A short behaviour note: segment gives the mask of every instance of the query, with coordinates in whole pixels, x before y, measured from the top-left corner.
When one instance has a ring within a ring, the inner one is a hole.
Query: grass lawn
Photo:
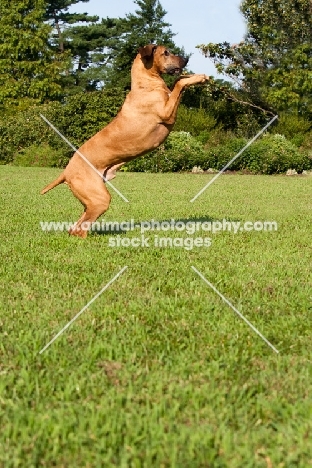
[[[312,177],[223,175],[193,204],[188,201],[211,179],[211,175],[122,173],[112,182],[131,201],[127,204],[112,191],[112,204],[105,218],[112,221],[180,220],[201,222],[224,219],[237,222],[277,221],[278,232],[198,232],[190,236],[185,232],[145,232],[150,239],[150,247],[110,247],[110,243],[117,240],[117,233],[93,233],[85,240],[68,236],[66,232],[42,232],[39,221],[77,221],[82,207],[63,184],[42,197],[39,190],[59,174],[60,170],[0,167],[1,220],[0,311],[1,342],[0,347],[0,467],[24,467],[146,467],[287,468],[312,466],[312,348],[311,331],[312,309],[312,252],[311,243]],[[153,245],[155,235],[177,238],[210,237],[211,247],[160,248]],[[280,351],[277,355],[190,267],[195,267]],[[129,267],[47,350],[39,354],[42,348],[125,266]],[[120,239],[141,237],[139,230],[122,233]]]

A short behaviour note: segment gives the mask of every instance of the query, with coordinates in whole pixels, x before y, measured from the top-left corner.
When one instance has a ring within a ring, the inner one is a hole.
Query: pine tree
[[[0,108],[6,112],[12,111],[16,108],[25,108],[35,103],[42,103],[52,99],[57,99],[61,93],[60,79],[64,64],[63,58],[57,55],[51,48],[49,42],[51,31],[51,26],[44,23],[45,8],[46,4],[45,0],[16,0],[12,2],[8,0],[1,0],[0,5]]]
[[[116,25],[117,29],[115,40],[111,41],[109,48],[111,63],[105,79],[107,85],[114,85],[117,81],[121,87],[130,88],[130,70],[134,59],[140,46],[152,43],[157,43],[165,45],[175,53],[183,54],[184,50],[177,47],[173,41],[174,34],[170,28],[170,24],[164,21],[164,18],[167,13],[163,8],[158,0],[133,0],[139,7],[134,14],[127,14],[125,19],[123,19]]]
[[[49,22],[53,26],[54,30],[52,36],[54,45],[61,51],[59,52],[64,52],[65,48],[64,39],[64,31],[67,26],[71,24],[74,24],[80,21],[88,22],[89,21],[96,21],[99,17],[89,17],[86,13],[82,14],[70,13],[68,11],[69,7],[78,3],[84,2],[85,3],[89,2],[89,0],[49,0],[46,5],[45,20]]]
[[[77,93],[83,91],[96,89],[104,78],[103,70],[110,57],[106,52],[107,48],[116,34],[116,26],[120,21],[117,19],[107,19],[99,22],[99,16],[91,16],[86,13],[69,13],[69,7],[81,2],[86,3],[90,0],[50,0],[47,5],[46,12],[46,20],[53,26],[52,45],[62,53],[67,52],[71,55],[71,61],[68,69],[62,80],[65,95]]]
[[[102,86],[105,79],[107,67],[111,59],[110,44],[114,42],[115,38],[118,37],[119,31],[118,25],[121,20],[107,18],[98,23],[86,25],[75,25],[69,28],[65,35],[67,39],[66,48],[70,51],[73,61],[73,66],[71,72],[71,83],[72,89],[67,89],[73,93],[88,90],[86,91],[94,90]]]
[[[71,91],[76,92],[81,91],[85,86],[78,88],[78,77],[84,69],[89,66],[89,55],[93,44],[84,40],[84,31],[89,29],[89,24],[93,25],[100,18],[97,16],[91,16],[86,13],[71,13],[68,11],[71,6],[82,2],[86,3],[90,0],[49,0],[46,6],[45,20],[53,27],[51,38],[51,46],[58,50],[62,54],[68,52],[73,60],[68,62],[68,68],[62,79],[62,84],[66,95]],[[82,27],[78,23],[83,23]]]

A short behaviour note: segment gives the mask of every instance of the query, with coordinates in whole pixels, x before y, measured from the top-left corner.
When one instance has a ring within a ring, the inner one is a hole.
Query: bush
[[[190,170],[196,165],[200,165],[205,159],[205,153],[203,145],[194,137],[187,132],[171,132],[166,141],[159,148],[144,156],[130,161],[126,166],[127,170],[138,172],[173,172]]]
[[[111,121],[118,112],[125,98],[125,91],[118,89],[103,90],[90,93],[82,93],[69,97],[64,104],[57,102],[39,106],[35,106],[14,116],[0,119],[0,161],[5,164],[11,162],[17,153],[30,147],[43,145],[47,145],[51,148],[62,152],[61,160],[64,165],[72,155],[73,151],[68,146],[42,119],[39,115],[41,113],[49,119],[68,139],[74,146],[78,147]]]
[[[95,91],[88,93],[83,93],[70,97],[62,108],[62,112],[58,119],[59,125],[67,135],[68,139],[72,141],[75,146],[79,146],[104,127],[116,116],[124,101],[125,97],[125,92],[120,89],[108,89],[101,91]]]
[[[209,133],[209,138],[205,140],[204,138],[202,141],[204,144],[206,150],[213,149],[214,149],[218,146],[227,144],[227,143],[235,138],[235,136],[231,131],[227,131],[223,130],[223,128],[218,126],[213,130]],[[197,137],[200,141],[201,139],[201,134]]]
[[[213,149],[205,150],[202,144],[188,133],[184,132],[172,132],[164,144],[150,154],[134,160],[126,165],[127,170],[139,172],[166,172],[189,171],[195,166],[199,166],[204,170],[212,169],[220,170],[236,155],[243,149],[248,140],[241,138],[232,138],[225,144],[220,145]],[[295,169],[298,173],[312,168],[312,159],[302,152],[282,135],[267,135],[246,149],[231,165],[228,169],[236,171],[247,171],[252,173],[265,174],[284,173],[289,169]]]
[[[39,112],[44,115],[77,147],[110,122],[117,113],[125,98],[125,92],[116,88],[97,92],[79,94],[71,97],[63,104],[56,102],[31,108],[14,116],[3,118],[0,122],[0,163],[11,163],[15,165],[48,166],[65,166],[73,152],[63,141],[40,117]],[[142,172],[165,172],[190,171],[195,166],[200,166],[204,171],[210,168],[221,170],[247,143],[246,138],[239,138],[217,126],[214,118],[202,109],[187,109],[181,105],[175,129],[181,128],[190,130],[173,131],[159,148],[144,156],[133,160],[123,169]],[[290,140],[279,134],[268,134],[248,148],[243,153],[228,169],[233,170],[246,170],[256,173],[272,174],[285,172],[289,169],[294,169],[298,172],[311,169],[312,138],[309,132],[310,123],[301,118],[287,115],[280,118],[277,128],[287,134]],[[297,149],[300,142],[301,150]]]
[[[15,156],[13,160],[12,165],[17,166],[21,166],[28,167],[26,166],[39,167],[58,167],[62,166],[66,164],[66,160],[64,160],[63,151],[55,149],[46,144],[43,144],[39,146],[33,145],[25,149],[19,151]]]
[[[311,128],[311,122],[301,117],[296,114],[284,114],[286,113],[280,115],[276,126],[272,129],[271,133],[283,135],[289,140],[296,146],[298,147],[302,146],[305,140],[306,135]]]
[[[305,134],[304,139],[301,145],[300,146],[300,151],[301,151],[307,154],[311,157],[312,157],[312,132],[309,132]]]
[[[217,123],[216,119],[212,116],[204,109],[188,108],[180,104],[178,111],[177,118],[174,128],[174,132],[179,132],[184,131],[189,133],[193,136],[198,136],[203,133],[209,133],[215,128]]]
[[[242,148],[246,145],[247,141],[243,138],[232,138],[224,144],[220,145],[215,148],[208,150],[206,154],[206,161],[201,165],[202,169],[206,170],[210,168],[221,170]],[[229,170],[239,170],[241,169],[243,157],[247,159],[249,154],[247,149],[241,157],[237,158],[237,159],[229,168]]]
[[[14,156],[22,150],[34,145],[39,146],[42,144],[48,144],[53,148],[61,148],[62,142],[58,136],[51,130],[39,116],[40,112],[45,115],[50,119],[61,112],[61,104],[57,102],[48,105],[36,106],[22,112],[17,113],[15,117],[11,116],[0,121],[0,161],[5,164],[13,161]]]
[[[240,138],[245,138],[250,139],[254,137],[264,126],[266,122],[265,121],[263,116],[256,115],[250,110],[245,110],[236,116],[236,128],[233,129],[236,136]]]
[[[312,159],[298,150],[299,149],[283,136],[277,135],[268,135],[257,141],[243,152],[241,156],[237,158],[228,170],[246,170],[255,173],[269,174],[280,173],[284,173],[289,169],[295,169],[298,173],[305,169],[307,170],[312,167]],[[201,168],[208,169],[208,166],[220,170],[246,145],[247,140],[235,138],[226,144],[209,151],[207,161]]]
[[[287,140],[284,135],[275,134],[266,136],[254,144],[250,151],[252,156],[249,167],[256,172],[265,174],[284,173],[289,169],[295,169],[299,174],[304,170],[308,170],[312,168],[312,159],[308,157],[308,155],[301,152],[299,150],[292,142]]]

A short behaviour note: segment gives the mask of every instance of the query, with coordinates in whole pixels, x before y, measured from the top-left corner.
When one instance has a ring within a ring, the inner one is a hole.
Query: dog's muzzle
[[[169,67],[171,68],[167,69],[167,74],[172,75],[178,75],[182,73],[182,68],[177,68],[171,67],[173,68]]]
[[[180,56],[179,58],[178,56],[179,62],[178,64],[173,64],[167,67],[166,69],[166,73],[172,75],[177,75],[181,74],[183,69],[187,64],[189,59]]]

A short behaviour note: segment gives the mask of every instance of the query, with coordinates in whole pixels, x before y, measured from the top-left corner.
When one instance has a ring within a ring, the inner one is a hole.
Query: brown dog
[[[79,150],[103,176],[104,180],[108,181],[114,178],[117,169],[125,163],[158,147],[166,138],[172,129],[176,119],[178,106],[185,87],[206,82],[209,78],[205,75],[196,75],[180,76],[171,92],[161,77],[162,74],[180,75],[188,60],[182,57],[173,55],[164,46],[148,45],[139,49],[139,53],[134,61],[131,72],[131,90],[117,116],[105,127],[81,146]],[[42,194],[62,183],[67,183],[73,193],[85,207],[84,213],[69,234],[83,237],[87,237],[87,229],[83,226],[89,226],[108,209],[111,197],[102,179],[97,172],[84,161],[76,152],[64,171],[57,179],[42,190]]]

